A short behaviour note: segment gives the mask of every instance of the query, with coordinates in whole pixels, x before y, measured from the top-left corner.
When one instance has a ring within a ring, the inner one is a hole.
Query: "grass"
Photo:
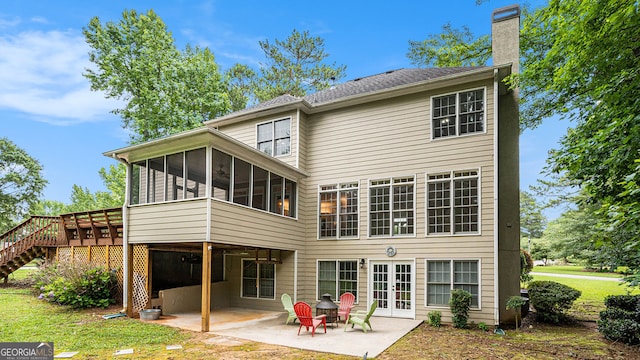
[[[592,276],[614,278],[620,278],[624,277],[621,274],[604,272],[586,271],[583,267],[574,265],[554,265],[550,266],[535,266],[531,272],[543,273],[566,274],[573,275]]]
[[[1,290],[0,303],[0,314],[3,324],[0,330],[0,339],[5,342],[32,342],[53,341],[57,352],[82,350],[82,358],[96,357],[101,358],[109,357],[118,349],[133,348],[145,350],[141,353],[136,351],[137,355],[153,358],[166,351],[164,346],[184,343],[189,337],[186,333],[180,330],[159,325],[144,323],[135,319],[123,318],[104,320],[101,316],[109,311],[100,309],[96,310],[73,310],[36,299],[28,289],[9,288]]]

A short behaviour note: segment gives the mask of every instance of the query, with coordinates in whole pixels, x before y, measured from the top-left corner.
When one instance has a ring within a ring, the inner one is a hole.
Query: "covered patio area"
[[[298,336],[299,323],[285,325],[286,314],[282,312],[264,311],[240,308],[224,308],[210,312],[210,333],[221,337],[211,338],[212,342],[222,342],[226,341],[237,344],[239,340],[246,340],[278,345],[314,351],[348,355],[362,357],[367,353],[367,357],[376,357],[394,343],[419,325],[423,320],[374,317],[370,320],[374,330],[365,333],[359,327],[349,328],[344,332],[344,322],[337,326],[328,324],[326,335],[321,327],[317,330],[315,336],[311,337],[311,331],[306,332],[304,326]],[[155,323],[171,326],[194,331],[200,331],[202,318],[200,313],[162,315]]]

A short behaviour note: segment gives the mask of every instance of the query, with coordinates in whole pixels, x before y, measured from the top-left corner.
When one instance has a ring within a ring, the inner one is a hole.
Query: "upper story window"
[[[136,162],[132,164],[131,173],[130,205],[140,204],[204,197],[206,193],[206,148],[201,148]]]
[[[395,178],[371,181],[369,190],[370,194],[369,205],[369,232],[370,236],[396,236],[413,235],[415,230],[415,177],[407,177],[405,178]]]
[[[427,178],[427,234],[445,234],[478,233],[479,229],[479,175],[477,170],[469,170],[435,174],[429,174]]]
[[[319,192],[319,238],[333,238],[358,237],[358,182],[321,186]]]
[[[212,198],[227,201],[265,211],[290,217],[296,217],[297,182],[293,181],[236,157],[230,155],[213,148],[212,157]]]
[[[260,124],[257,125],[257,149],[269,155],[274,156],[288,155],[291,151],[291,122],[289,118],[285,119],[273,121]]]
[[[432,138],[452,137],[474,133],[480,133],[485,131],[485,92],[484,88],[455,93],[442,96],[438,96],[432,97]]]

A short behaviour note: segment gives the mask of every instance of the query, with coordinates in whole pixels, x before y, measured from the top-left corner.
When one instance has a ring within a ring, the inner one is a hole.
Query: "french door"
[[[414,265],[414,261],[371,261],[370,266],[371,269],[369,282],[370,296],[371,300],[379,302],[375,315],[380,316],[411,318],[415,318],[415,286]]]

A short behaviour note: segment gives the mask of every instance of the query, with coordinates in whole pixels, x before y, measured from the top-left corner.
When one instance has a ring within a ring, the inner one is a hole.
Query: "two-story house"
[[[336,300],[343,292],[355,293],[357,308],[364,309],[374,301],[379,304],[375,316],[426,319],[428,311],[441,310],[445,321],[450,319],[448,303],[451,289],[462,288],[472,293],[471,321],[493,324],[511,320],[505,306],[507,297],[519,294],[519,222],[518,93],[505,87],[503,79],[519,69],[519,7],[497,9],[492,22],[493,66],[401,69],[352,80],[304,97],[283,96],[207,122],[202,128],[104,153],[128,164],[127,204],[124,208],[125,305],[131,310],[136,276],[132,269],[133,245],[147,245],[150,262],[148,274],[137,274],[148,279],[152,292],[196,288],[178,301],[195,301],[202,314],[202,330],[208,331],[210,310],[230,306],[281,311],[280,295],[287,292],[295,300],[314,304],[327,292]]]

